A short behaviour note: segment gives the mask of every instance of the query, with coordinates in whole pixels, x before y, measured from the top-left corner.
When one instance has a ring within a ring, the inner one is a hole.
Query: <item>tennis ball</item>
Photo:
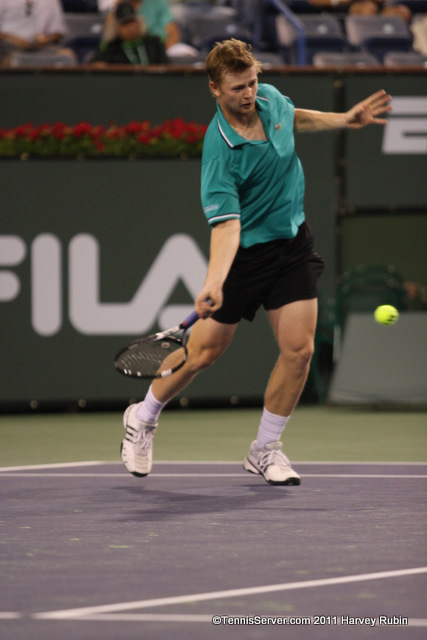
[[[374,313],[375,320],[380,324],[385,325],[393,325],[397,321],[399,317],[399,313],[396,308],[390,305],[382,305],[377,307]]]

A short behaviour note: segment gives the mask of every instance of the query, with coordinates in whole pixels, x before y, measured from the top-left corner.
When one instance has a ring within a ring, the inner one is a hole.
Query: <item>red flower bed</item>
[[[31,123],[24,124],[12,129],[0,129],[0,158],[70,158],[103,157],[123,158],[158,157],[180,158],[187,157],[200,157],[207,126],[175,118],[155,127],[148,121],[134,122],[122,126],[111,124],[107,127],[82,122],[72,126],[59,122],[37,126]]]

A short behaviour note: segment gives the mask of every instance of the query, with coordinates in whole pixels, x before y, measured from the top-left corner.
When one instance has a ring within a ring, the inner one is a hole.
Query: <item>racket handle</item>
[[[199,314],[195,311],[193,311],[182,323],[183,327],[185,328],[189,328],[194,325],[196,321],[200,318]],[[207,302],[211,299],[207,298],[203,301]]]
[[[199,314],[195,311],[193,311],[182,323],[182,324],[185,328],[189,328],[194,325],[197,320],[199,319]]]

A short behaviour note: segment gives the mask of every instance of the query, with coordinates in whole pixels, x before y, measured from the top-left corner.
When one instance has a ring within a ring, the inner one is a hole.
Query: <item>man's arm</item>
[[[176,22],[170,22],[165,26],[166,36],[165,47],[167,49],[181,41],[181,36],[179,28]]]
[[[295,129],[299,132],[311,132],[351,128],[349,129],[358,129],[373,124],[385,125],[387,121],[386,119],[377,117],[391,110],[390,102],[391,98],[385,91],[380,90],[354,106],[354,107],[345,113],[324,112],[301,109],[295,109]]]
[[[18,36],[0,33],[0,40],[8,44],[17,49],[32,51],[36,49],[41,49],[51,44],[55,44],[61,40],[61,34],[57,33],[47,35],[41,34],[36,37],[34,41],[29,41]]]
[[[45,34],[39,34],[35,39],[33,45],[38,48],[42,48],[54,44],[59,43],[62,38],[62,34],[58,32],[53,33]]]
[[[212,229],[210,247],[210,256],[208,268],[204,286],[195,300],[195,308],[201,317],[209,317],[211,314],[222,306],[223,298],[222,290],[224,282],[227,276],[239,246],[240,236],[240,222],[236,219],[232,219],[218,224]]]

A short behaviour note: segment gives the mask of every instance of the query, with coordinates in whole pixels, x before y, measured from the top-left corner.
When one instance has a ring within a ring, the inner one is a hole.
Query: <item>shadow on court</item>
[[[427,464],[294,464],[303,477],[301,487],[270,487],[261,478],[245,473],[237,463],[156,463],[150,477],[139,480],[127,474],[119,463],[87,464],[1,471],[3,579],[0,618],[2,640],[70,640],[74,638],[116,640],[214,639],[321,638],[329,639],[400,638],[419,640],[425,637],[425,492]],[[213,624],[212,616],[219,616],[220,624]]]
[[[292,499],[291,495],[283,490],[275,494],[266,486],[259,487],[244,484],[239,487],[244,490],[236,501],[236,495],[226,495],[225,490],[219,495],[197,493],[191,494],[172,491],[149,489],[141,492],[141,488],[129,487],[121,488],[117,490],[126,492],[130,497],[137,497],[138,501],[143,501],[143,505],[132,511],[124,512],[118,520],[126,522],[132,521],[141,522],[171,522],[184,516],[193,516],[196,512],[200,520],[203,516],[215,513],[222,514],[233,513],[235,517],[240,512],[250,509],[257,510],[261,508],[265,509],[277,502],[279,507],[283,508],[284,502]]]

